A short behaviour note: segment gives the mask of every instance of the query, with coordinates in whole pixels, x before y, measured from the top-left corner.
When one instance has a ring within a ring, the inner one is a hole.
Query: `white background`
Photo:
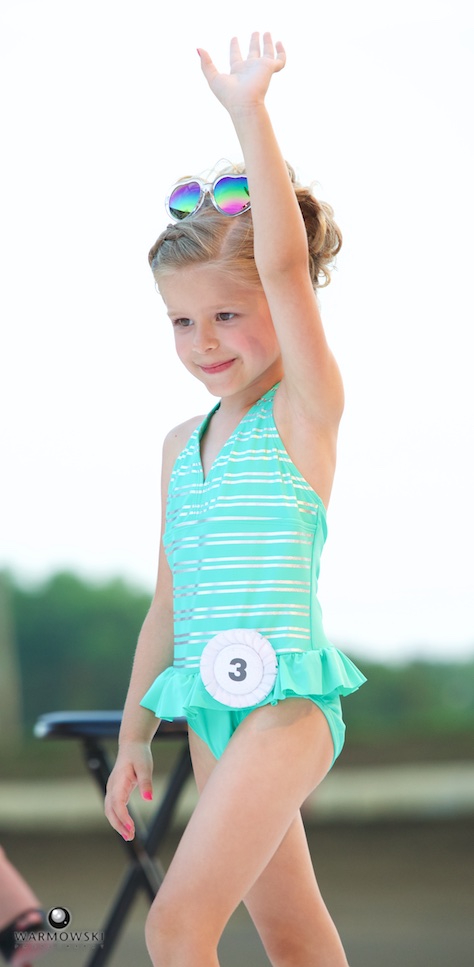
[[[228,67],[228,38],[237,33],[244,49],[251,31],[270,29],[287,47],[288,67],[273,80],[268,101],[284,153],[304,182],[316,179],[320,196],[333,203],[345,240],[331,286],[320,295],[328,336],[343,371],[347,401],[341,436],[338,474],[329,514],[329,541],[324,554],[321,596],[328,636],[359,654],[390,660],[418,655],[446,658],[474,652],[472,278],[474,212],[472,122],[474,42],[472,7],[466,2],[346,0],[297,8],[271,0],[255,3],[183,5],[117,0],[3,0],[0,29],[1,132],[1,402],[2,410],[0,563],[25,581],[36,581],[63,567],[99,581],[118,574],[152,591],[157,553],[161,441],[168,428],[196,412],[207,412],[215,401],[181,367],[174,355],[171,330],[148,268],[147,251],[167,221],[162,199],[178,176],[209,170],[220,158],[241,159],[229,119],[205,86],[195,48],[207,48],[220,68]]]

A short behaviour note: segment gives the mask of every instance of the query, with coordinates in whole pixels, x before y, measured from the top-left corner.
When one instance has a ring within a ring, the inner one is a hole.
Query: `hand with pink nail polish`
[[[119,751],[116,762],[108,781],[105,802],[105,813],[110,823],[122,836],[127,841],[133,840],[135,833],[134,825],[127,807],[131,794],[135,788],[139,789],[142,799],[149,801],[153,799],[152,786],[152,776],[153,762],[149,742],[126,742],[120,745]]]

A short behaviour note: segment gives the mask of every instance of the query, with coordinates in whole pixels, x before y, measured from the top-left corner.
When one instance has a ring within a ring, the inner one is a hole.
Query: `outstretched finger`
[[[263,55],[273,60],[274,56],[274,47],[270,31],[263,34]]]
[[[233,37],[230,42],[230,63],[231,69],[238,63],[242,62],[242,56],[240,47],[239,42],[237,37]]]
[[[249,58],[256,58],[260,57],[260,36],[259,32],[253,32],[251,35],[249,47]]]
[[[275,62],[277,70],[280,70],[285,66],[286,62],[286,53],[283,45],[281,41],[276,41],[276,57]]]
[[[283,45],[281,41],[277,41],[275,47],[273,44],[272,37],[270,32],[265,32],[263,36],[263,55],[274,62],[274,67],[275,71],[279,71],[285,66],[286,60],[286,54]],[[275,55],[275,50],[276,52],[276,58]]]
[[[209,84],[211,83],[213,79],[217,76],[218,72],[208,52],[203,49],[199,48],[197,50],[201,63],[201,68]]]

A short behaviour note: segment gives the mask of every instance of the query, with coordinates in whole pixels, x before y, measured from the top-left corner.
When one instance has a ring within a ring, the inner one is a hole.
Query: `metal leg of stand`
[[[104,945],[95,949],[85,967],[102,967],[107,961],[116,942],[126,916],[139,888],[144,888],[152,902],[162,882],[164,873],[160,866],[153,861],[153,857],[168,832],[176,803],[179,795],[191,771],[189,749],[186,745],[172,773],[162,802],[147,831],[141,830],[139,822],[133,816],[136,827],[136,835],[134,840],[130,842],[121,841],[132,859],[133,865],[124,876],[104,927]],[[85,751],[88,767],[104,793],[111,767],[104,750],[97,741],[88,739],[85,743]]]

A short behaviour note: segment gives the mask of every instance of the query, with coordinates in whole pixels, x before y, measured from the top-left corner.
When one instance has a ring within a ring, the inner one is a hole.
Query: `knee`
[[[176,950],[180,937],[178,928],[179,918],[179,912],[177,906],[167,901],[160,889],[150,909],[145,926],[145,936],[147,948],[154,967],[170,967],[173,963],[173,957],[176,957]]]
[[[311,956],[314,955],[314,944],[309,951],[308,946],[301,936],[296,935],[288,923],[283,923],[272,929],[266,936],[262,938],[266,952],[272,964],[279,965],[279,967],[284,967],[296,964],[304,963],[304,955],[311,963]]]
[[[145,936],[148,951],[154,967],[173,967],[194,961],[197,951],[211,949],[213,945],[203,922],[193,914],[192,904],[186,904],[182,898],[169,891],[164,886],[159,891],[148,914],[145,927]]]
[[[318,962],[330,964],[334,967],[348,967],[346,957],[339,937],[332,921],[327,916],[327,923],[316,923],[309,922],[303,926],[299,924],[296,930],[290,920],[273,923],[271,929],[260,935],[271,963],[280,967],[292,967],[296,964],[306,964],[315,962],[316,953],[319,958]]]

